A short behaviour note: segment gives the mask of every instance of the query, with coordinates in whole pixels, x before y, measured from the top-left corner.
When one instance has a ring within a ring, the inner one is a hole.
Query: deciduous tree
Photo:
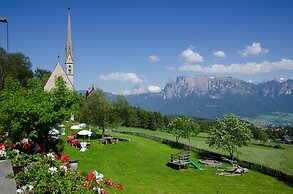
[[[46,146],[50,144],[48,138],[48,132],[54,127],[61,123],[65,120],[70,118],[78,109],[78,96],[76,92],[68,89],[65,84],[64,80],[60,77],[57,78],[55,83],[56,87],[49,92],[43,90],[42,80],[35,78],[30,80],[26,88],[22,87],[18,81],[12,78],[8,77],[5,80],[4,90],[0,91],[0,130],[4,131],[9,133],[9,137],[13,141],[19,142],[25,137],[29,137],[42,146],[44,152],[50,149]]]
[[[230,157],[233,158],[235,153],[237,153],[238,148],[242,146],[247,144],[247,142],[251,140],[253,137],[251,130],[248,127],[247,123],[239,119],[236,115],[232,114],[223,117],[223,119],[219,120],[217,126],[212,128],[210,132],[210,137],[208,141],[209,146],[224,150],[229,152]]]
[[[15,78],[19,80],[22,86],[26,86],[29,79],[33,77],[32,65],[28,57],[21,53],[8,53],[2,48],[0,48],[0,89],[4,87],[3,85],[5,77],[11,77]]]
[[[175,135],[176,141],[177,142],[178,142],[180,137],[189,139],[190,140],[191,135],[197,135],[199,132],[199,126],[198,124],[194,122],[194,120],[190,118],[181,117],[177,117],[171,121],[168,125],[168,131],[174,135]]]
[[[102,90],[98,89],[95,92],[91,93],[91,94],[88,98],[84,98],[82,104],[80,115],[80,119],[88,124],[90,124],[101,127],[102,129],[102,136],[104,136],[106,127],[115,127],[119,125],[120,120],[117,115],[118,115],[117,110],[113,103],[108,99],[106,95]]]

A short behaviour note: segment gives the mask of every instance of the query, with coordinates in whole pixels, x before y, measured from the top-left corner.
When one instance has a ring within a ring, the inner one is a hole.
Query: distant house
[[[293,138],[287,135],[285,135],[281,137],[280,143],[289,144],[293,144]]]

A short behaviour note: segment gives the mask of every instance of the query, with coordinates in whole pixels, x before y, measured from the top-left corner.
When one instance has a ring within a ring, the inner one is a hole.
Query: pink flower
[[[90,186],[91,186],[86,180],[83,185],[83,186],[88,187],[88,190],[90,190]]]
[[[39,146],[37,146],[35,150],[37,151],[41,150],[41,147]]]
[[[60,158],[58,154],[55,154],[54,156],[58,161]]]
[[[114,183],[111,179],[107,178],[108,179],[105,179],[104,183],[105,185],[114,187]]]
[[[83,186],[88,187],[90,187],[90,185],[86,180],[83,185]]]
[[[101,189],[100,190],[100,194],[106,194],[105,190]]]

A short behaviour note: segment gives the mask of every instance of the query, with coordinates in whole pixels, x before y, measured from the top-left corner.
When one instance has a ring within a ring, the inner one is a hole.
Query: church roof
[[[73,85],[66,74],[60,63],[58,62],[55,67],[45,86],[44,85],[44,90],[49,91],[54,87],[55,87],[55,81],[56,77],[62,77],[66,84],[66,85],[69,89],[73,89]]]

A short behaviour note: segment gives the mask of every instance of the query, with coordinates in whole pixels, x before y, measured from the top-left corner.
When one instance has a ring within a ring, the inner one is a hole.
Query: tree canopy
[[[27,88],[22,87],[18,81],[8,76],[5,80],[4,89],[0,93],[0,131],[8,134],[11,141],[17,142],[21,141],[24,137],[28,137],[39,144],[43,146],[43,151],[47,151],[49,143],[48,140],[48,132],[54,127],[61,123],[65,120],[70,118],[78,109],[78,96],[76,92],[68,89],[65,84],[64,80],[60,77],[57,78],[55,82],[56,87],[49,92],[43,90],[42,80],[38,78],[30,79]]]
[[[103,137],[104,136],[105,130],[107,127],[114,127],[119,125],[119,120],[117,116],[117,112],[113,103],[112,104],[106,95],[102,90],[98,89],[90,94],[91,95],[86,98],[87,97],[82,97],[80,102],[81,106],[79,117],[80,121],[97,126],[101,127],[103,132],[102,133]]]
[[[3,85],[5,77],[12,77],[20,81],[21,86],[26,86],[27,83],[29,79],[33,77],[32,65],[28,57],[21,53],[8,53],[2,48],[0,48],[0,89],[3,88]]]
[[[104,128],[111,127],[122,126],[143,128],[153,130],[162,130],[166,128],[167,118],[162,116],[160,112],[153,112],[144,110],[137,107],[131,106],[125,97],[119,95],[114,99],[110,100],[106,93],[104,93],[101,89],[97,89],[93,92],[87,97],[80,95],[80,111],[78,117],[79,122],[83,122],[101,127],[104,132]]]
[[[232,114],[223,117],[223,119],[219,120],[218,121],[217,126],[212,128],[210,132],[210,137],[208,141],[209,146],[224,150],[229,152],[230,157],[233,158],[235,153],[237,153],[238,148],[242,146],[247,144],[247,142],[251,140],[253,137],[252,133],[248,126],[248,124],[244,121],[240,120],[236,115]]]
[[[176,139],[176,142],[178,142],[180,137],[190,139],[191,136],[193,135],[197,135],[199,132],[199,125],[196,123],[195,123],[193,119],[184,117],[177,117],[171,121],[168,125],[168,131],[174,135]]]

